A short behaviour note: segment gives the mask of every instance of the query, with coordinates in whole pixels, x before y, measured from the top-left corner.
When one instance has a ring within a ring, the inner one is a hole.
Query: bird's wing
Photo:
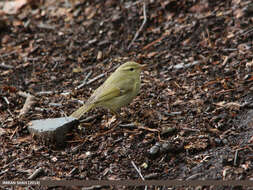
[[[103,87],[101,90],[97,90],[101,92],[101,93],[98,92],[96,97],[94,103],[98,103],[102,101],[106,101],[111,99],[115,97],[121,96],[134,89],[132,84],[133,80],[132,79],[128,79],[126,80],[120,81],[115,85],[114,86],[110,85],[106,86],[108,85],[103,86]]]

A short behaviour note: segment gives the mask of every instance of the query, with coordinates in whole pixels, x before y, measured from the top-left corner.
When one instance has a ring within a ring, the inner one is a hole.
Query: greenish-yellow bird
[[[130,61],[125,63],[118,67],[100,87],[96,89],[84,105],[70,115],[75,118],[80,119],[83,114],[96,107],[102,107],[108,109],[115,114],[117,114],[120,108],[129,104],[136,97],[140,90],[140,86],[141,82],[140,75],[141,71],[144,66],[132,61]]]

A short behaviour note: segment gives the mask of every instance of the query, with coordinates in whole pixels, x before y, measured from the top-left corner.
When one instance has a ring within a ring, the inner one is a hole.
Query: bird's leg
[[[115,118],[119,121],[118,124],[122,124],[120,123],[124,122],[124,118],[120,115],[120,113],[114,110],[110,110],[111,113],[115,116],[117,117]]]
[[[121,120],[122,119],[123,119],[120,114],[116,111],[112,110],[110,110],[113,114],[114,116],[115,114],[116,118]]]
[[[112,112],[115,116],[116,114],[116,118],[120,121],[119,124],[125,123],[129,123],[128,117],[125,117],[128,115],[124,114],[123,117],[119,112],[113,111]]]

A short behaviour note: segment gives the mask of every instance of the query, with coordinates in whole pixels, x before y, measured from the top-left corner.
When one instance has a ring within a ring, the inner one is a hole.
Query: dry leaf
[[[242,105],[236,102],[230,102],[226,104],[225,103],[225,107],[230,109],[233,110],[239,110],[241,106]]]
[[[150,58],[154,57],[158,52],[152,52],[148,53],[147,57]]]
[[[225,101],[220,101],[222,102],[215,103],[214,105],[222,107],[224,107],[226,103]]]
[[[114,117],[113,115],[113,117],[109,119],[107,123],[106,124],[105,123],[106,127],[110,127],[112,123],[113,123],[117,120],[115,115]]]
[[[3,9],[3,11],[7,14],[16,14],[19,10],[21,8],[28,3],[28,0],[17,0],[15,1],[9,1],[5,2]]]
[[[4,135],[5,133],[6,135],[6,130],[0,127],[0,136]]]

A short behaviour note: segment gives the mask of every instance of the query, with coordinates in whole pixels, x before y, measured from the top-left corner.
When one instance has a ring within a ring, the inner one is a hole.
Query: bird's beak
[[[145,65],[141,65],[141,70],[145,70],[147,68],[147,64],[143,64]]]

